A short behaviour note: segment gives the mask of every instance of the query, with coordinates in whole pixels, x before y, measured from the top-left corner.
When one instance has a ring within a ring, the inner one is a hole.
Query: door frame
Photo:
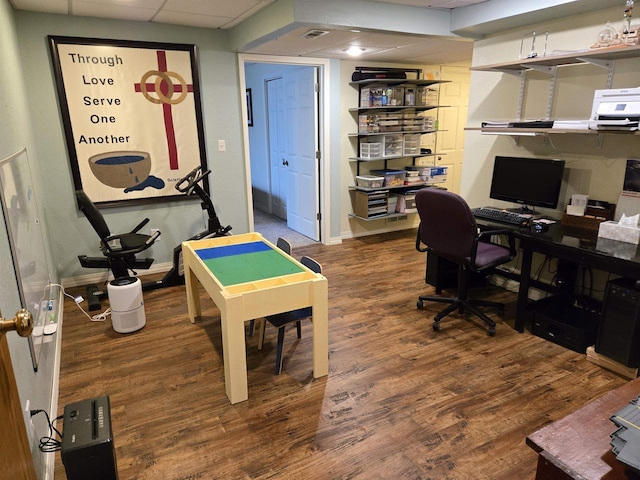
[[[238,56],[240,105],[244,105],[246,85],[245,72],[245,63],[262,63],[307,66],[314,66],[319,69],[320,99],[318,111],[319,117],[319,143],[321,155],[319,161],[319,206],[321,218],[320,223],[320,242],[328,245],[330,238],[330,193],[329,189],[330,169],[330,140],[329,136],[330,128],[329,123],[330,101],[330,59],[290,57],[240,53]],[[241,113],[246,185],[249,228],[254,229],[253,203],[251,181],[250,152],[248,122],[246,108],[240,108]]]

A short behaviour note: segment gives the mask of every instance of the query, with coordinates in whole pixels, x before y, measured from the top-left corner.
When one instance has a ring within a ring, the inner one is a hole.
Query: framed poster
[[[57,89],[75,188],[84,190],[97,206],[115,206],[123,202],[136,203],[188,199],[174,190],[178,181],[198,166],[207,169],[195,45],[191,45],[51,36],[49,40]]]

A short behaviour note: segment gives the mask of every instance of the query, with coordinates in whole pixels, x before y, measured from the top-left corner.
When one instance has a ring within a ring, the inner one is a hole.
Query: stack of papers
[[[556,129],[577,130],[588,130],[590,125],[590,120],[555,120],[552,128]]]

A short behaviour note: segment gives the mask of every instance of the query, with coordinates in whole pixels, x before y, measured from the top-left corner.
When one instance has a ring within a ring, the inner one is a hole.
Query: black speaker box
[[[64,409],[61,456],[68,480],[118,480],[117,466],[111,425],[109,397],[105,396],[66,405]]]
[[[640,293],[636,288],[635,282],[627,279],[616,279],[607,283],[607,289],[605,295],[601,323],[597,341],[595,347],[595,351],[611,359],[630,367],[636,368],[640,366]]]
[[[542,300],[534,311],[531,326],[531,332],[535,335],[579,353],[585,353],[587,348],[595,343],[598,330],[599,319],[597,314],[589,310],[563,303],[552,296]]]

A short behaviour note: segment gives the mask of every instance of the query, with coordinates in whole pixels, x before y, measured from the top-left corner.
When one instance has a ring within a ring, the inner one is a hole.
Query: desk
[[[266,240],[258,232],[241,235],[183,242],[182,246],[189,318],[193,324],[196,317],[201,315],[199,284],[203,287],[220,310],[226,395],[232,404],[248,400],[246,353],[244,321],[269,315],[311,306],[313,331],[313,377],[317,378],[328,375],[328,289],[326,277],[313,272]]]
[[[610,435],[618,428],[608,417],[617,412],[640,394],[640,379],[636,379],[604,395],[571,414],[542,428],[527,437],[526,443],[538,453],[538,466],[536,476],[536,480],[579,479],[598,479],[617,480],[639,478],[632,473],[627,472],[625,465],[618,461],[611,450]]]
[[[580,265],[590,267],[613,274],[633,279],[640,279],[640,253],[637,246],[626,243],[608,239],[598,238],[596,231],[590,235],[584,231],[565,227],[558,223],[551,226],[547,232],[536,233],[529,228],[518,228],[514,230],[522,252],[522,262],[516,314],[515,329],[520,332],[524,332],[526,320],[526,313],[528,301],[528,292],[531,285],[531,269],[533,253],[537,252],[566,262],[571,265],[574,273]],[[566,289],[573,292],[573,286],[571,282]]]
[[[534,287],[554,293],[574,293],[575,277],[560,291],[531,278],[532,255],[536,252],[560,260],[567,268],[568,277],[575,274],[580,266],[588,266],[609,273],[640,281],[640,246],[614,240],[596,237],[598,233],[564,226],[559,223],[550,225],[547,231],[538,233],[530,227],[517,227],[484,220],[476,219],[479,229],[511,229],[519,242],[519,247],[522,252],[522,262],[520,274],[504,274],[520,283],[516,310],[515,329],[520,332],[524,332],[527,316],[527,308],[529,301],[529,287]]]

